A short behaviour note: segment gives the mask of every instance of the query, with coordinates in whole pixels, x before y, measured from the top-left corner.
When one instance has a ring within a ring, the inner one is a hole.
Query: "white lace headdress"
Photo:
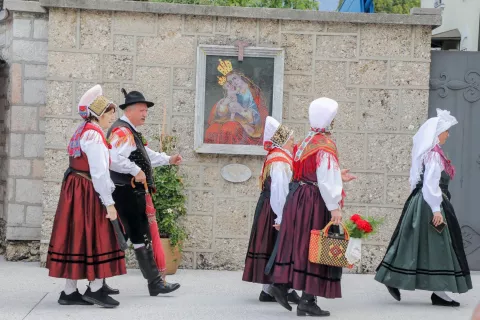
[[[454,116],[450,115],[450,112],[446,110],[437,109],[437,117],[430,118],[423,124],[413,138],[412,161],[410,172],[410,176],[409,180],[411,189],[412,191],[420,180],[420,177],[423,172],[423,166],[425,158],[427,155],[439,142],[438,136],[447,130],[458,122]]]

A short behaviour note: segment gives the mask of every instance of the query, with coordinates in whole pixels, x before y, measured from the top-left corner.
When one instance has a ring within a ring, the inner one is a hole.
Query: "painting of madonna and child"
[[[258,146],[258,150],[262,150],[264,125],[266,117],[272,114],[274,95],[274,71],[275,63],[274,58],[252,57],[245,57],[243,61],[238,61],[237,57],[210,55],[206,56],[204,108],[203,113],[203,143],[213,145],[230,145],[232,150],[237,146]]]

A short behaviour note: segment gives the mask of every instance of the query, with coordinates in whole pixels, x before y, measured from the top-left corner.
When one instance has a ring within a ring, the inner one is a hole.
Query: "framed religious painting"
[[[235,154],[244,155],[266,155],[263,146],[263,135],[265,120],[268,115],[282,122],[284,63],[284,51],[280,48],[268,48],[252,47],[240,48],[232,46],[200,45],[197,50],[196,96],[194,149],[198,153]]]

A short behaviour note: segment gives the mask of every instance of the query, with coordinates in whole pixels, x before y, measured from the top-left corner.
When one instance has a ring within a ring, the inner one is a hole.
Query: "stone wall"
[[[11,38],[11,25],[8,21],[0,24],[0,59],[4,60],[6,64],[0,64],[0,144],[1,148],[0,157],[0,232],[0,254],[4,254],[6,243],[6,234],[7,212],[5,205],[7,178],[7,162],[6,143],[7,133],[5,123],[5,115],[8,109],[8,89],[9,69],[8,62],[10,61],[9,48],[9,43],[7,39]]]
[[[196,47],[200,44],[232,45],[236,40],[245,40],[255,46],[283,47],[286,54],[284,88],[283,121],[295,130],[297,141],[307,132],[307,106],[314,97],[326,96],[338,99],[340,106],[335,132],[343,166],[358,174],[358,180],[347,185],[346,216],[355,212],[387,218],[383,229],[364,246],[364,260],[355,271],[370,272],[383,253],[408,192],[407,178],[411,137],[427,114],[431,27],[440,24],[440,15],[420,10],[414,16],[346,14],[305,11],[187,6],[138,2],[90,0],[51,0],[29,1],[7,0],[4,5],[13,13],[7,21],[0,23],[0,50],[9,64],[0,74],[0,203],[0,238],[4,239],[1,226],[6,224],[7,258],[32,260],[38,256],[38,239],[43,262],[46,255],[63,172],[68,164],[65,147],[79,120],[75,107],[81,94],[96,83],[102,84],[106,95],[121,103],[120,88],[141,90],[158,105],[150,111],[149,121],[142,131],[151,139],[160,132],[163,107],[167,110],[166,132],[179,136],[178,150],[186,159],[181,171],[187,183],[188,213],[186,220],[189,238],[185,245],[183,268],[241,270],[258,193],[257,180],[263,158],[253,156],[198,155],[193,150]],[[222,179],[220,169],[230,163],[245,163],[255,174],[246,183],[232,184]]]
[[[2,165],[2,180],[6,179],[6,189],[2,188],[1,192],[6,220],[6,258],[12,260],[39,260],[39,244],[43,212],[42,205],[44,134],[44,118],[46,98],[46,83],[48,34],[47,30],[48,16],[38,3],[34,3],[35,10],[28,12],[23,11],[33,6],[22,6],[20,10],[12,10],[11,15],[3,26],[6,30],[5,44],[2,53],[6,56],[9,67],[8,72],[8,82],[1,86],[8,89],[0,100],[2,130],[5,134],[6,142],[0,142],[2,149],[2,154],[6,154],[6,160]]]
[[[67,7],[73,5],[71,1],[40,1],[49,6],[49,31],[48,70],[45,135],[45,166],[41,252],[44,260],[58,198],[63,170],[68,166],[65,147],[78,122],[76,103],[83,92],[96,83],[102,84],[108,96],[121,103],[120,88],[140,90],[158,105],[151,110],[148,123],[142,130],[150,139],[160,132],[163,107],[167,108],[167,132],[179,136],[178,150],[186,159],[181,171],[186,176],[188,199],[188,214],[186,223],[190,236],[185,246],[183,266],[187,268],[241,270],[258,193],[257,180],[262,162],[262,157],[246,156],[200,155],[193,152],[196,48],[199,44],[231,45],[237,40],[245,40],[255,46],[284,47],[286,55],[283,115],[283,122],[294,129],[297,142],[307,131],[307,109],[310,101],[323,95],[339,100],[340,107],[335,130],[343,167],[352,169],[359,179],[346,185],[347,197],[346,216],[359,212],[368,216],[384,217],[386,222],[380,233],[364,245],[364,259],[356,271],[371,272],[383,253],[408,193],[408,171],[412,135],[427,116],[431,24],[411,24],[394,15],[387,20],[397,24],[384,24],[377,15],[370,15],[375,23],[364,23],[365,16],[320,13],[309,21],[281,19],[245,18],[254,14],[213,15],[195,7],[155,6],[151,4],[146,8],[160,8],[155,12],[120,12],[53,8],[57,2]],[[220,174],[221,167],[231,163],[246,164],[254,174],[246,183],[235,184],[225,181]],[[163,14],[161,10],[171,12],[177,10],[180,14]],[[89,6],[88,2],[80,1],[78,7]],[[301,16],[297,11],[293,16]]]

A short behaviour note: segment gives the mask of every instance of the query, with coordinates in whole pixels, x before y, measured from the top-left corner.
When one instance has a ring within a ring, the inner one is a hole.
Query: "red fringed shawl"
[[[335,142],[323,134],[322,133],[318,133],[311,137],[306,145],[302,143],[299,148],[303,146],[303,151],[298,159],[296,156],[296,160],[293,165],[294,169],[294,180],[302,180],[303,177],[310,174],[315,174],[317,169],[319,166],[324,154],[327,153],[333,156],[335,160],[334,163],[328,163],[329,170],[333,164],[337,168],[339,167],[338,152]],[[346,195],[343,189],[342,192],[342,199],[340,205],[342,208]]]
[[[444,167],[444,171],[449,175],[451,179],[454,179],[456,172],[456,170],[454,166],[451,162],[446,156],[442,148],[437,144],[433,149],[433,151],[438,153],[440,156],[440,158]]]
[[[293,171],[293,160],[291,156],[283,150],[279,148],[272,148],[267,155],[263,165],[260,177],[260,188],[263,190],[264,183],[270,174],[270,170],[271,166],[274,162],[283,162],[288,164]]]

